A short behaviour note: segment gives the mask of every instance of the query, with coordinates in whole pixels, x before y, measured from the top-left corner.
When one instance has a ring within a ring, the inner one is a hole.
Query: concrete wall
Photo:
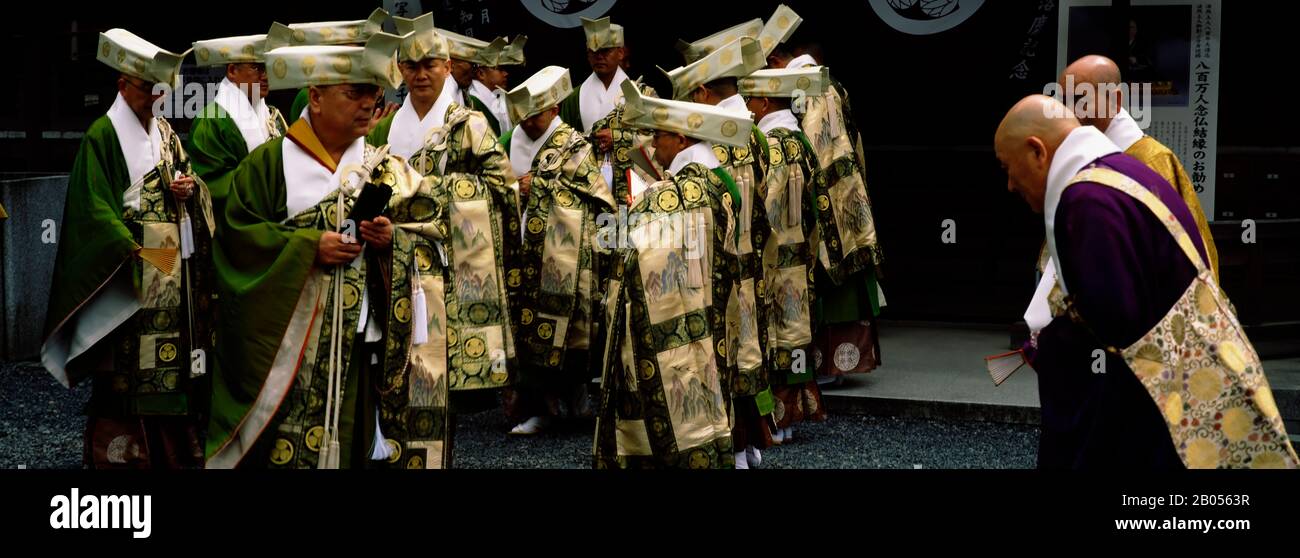
[[[2,271],[0,275],[0,303],[4,310],[0,317],[0,360],[34,359],[39,353],[52,273],[58,244],[43,242],[42,235],[47,230],[46,220],[53,222],[56,232],[60,229],[68,179],[66,175],[0,181],[0,201],[10,217],[0,222],[0,248]]]

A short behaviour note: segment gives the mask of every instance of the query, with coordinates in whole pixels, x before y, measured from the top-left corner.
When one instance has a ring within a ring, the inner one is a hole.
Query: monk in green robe
[[[94,469],[199,468],[204,463],[200,427],[206,412],[209,359],[213,337],[211,242],[213,227],[210,195],[202,180],[192,176],[186,151],[166,120],[151,112],[167,88],[175,85],[183,55],[167,52],[120,28],[101,33],[97,58],[119,72],[118,95],[106,115],[96,120],[86,132],[71,170],[41,354],[43,365],[66,387],[89,378],[94,388],[87,409],[84,464]]]
[[[236,167],[252,150],[269,140],[283,136],[288,127],[279,110],[264,101],[269,89],[265,59],[265,34],[195,42],[195,60],[200,66],[225,65],[225,76],[218,85],[216,96],[193,121],[187,146],[195,172],[204,180],[213,195],[215,216],[223,217],[224,203],[230,189],[230,179]]]
[[[449,237],[443,217],[448,200],[439,178],[423,178],[402,159],[367,145],[363,138],[381,87],[396,87],[399,74],[392,54],[400,43],[399,37],[378,33],[363,47],[285,47],[267,52],[271,88],[309,87],[309,115],[291,125],[287,134],[255,149],[235,171],[216,257],[223,299],[222,364],[214,381],[213,410],[207,447],[209,467],[336,468],[439,468],[447,465],[448,444],[446,307],[443,303],[443,263],[437,243]],[[388,202],[380,216],[349,217],[369,188]],[[324,60],[333,71],[303,71]]]

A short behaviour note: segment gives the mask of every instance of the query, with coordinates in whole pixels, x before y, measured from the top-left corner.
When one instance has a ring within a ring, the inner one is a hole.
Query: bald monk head
[[[1067,96],[1073,94],[1079,102],[1072,108],[1081,124],[1094,126],[1103,132],[1107,130],[1113,118],[1125,101],[1120,69],[1114,61],[1106,57],[1098,55],[1087,55],[1068,65],[1058,80],[1060,86]],[[1085,94],[1081,94],[1076,88],[1082,84],[1086,84]]]
[[[1048,173],[1056,151],[1071,132],[1080,126],[1079,122],[1061,102],[1043,95],[1031,95],[1016,103],[1005,116],[998,128],[994,140],[995,153],[1002,167],[1008,175],[1008,191],[1019,194],[1036,213],[1043,212]]]

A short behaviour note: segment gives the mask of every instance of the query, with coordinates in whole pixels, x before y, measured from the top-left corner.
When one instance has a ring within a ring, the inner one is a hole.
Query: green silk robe
[[[395,188],[387,213],[396,225],[391,251],[366,250],[358,265],[345,265],[337,303],[334,269],[315,264],[317,245],[324,230],[336,230],[338,189],[313,206],[288,216],[282,137],[255,149],[236,169],[215,257],[223,296],[221,363],[213,382],[213,410],[207,448],[209,467],[234,467],[250,456],[265,460],[251,465],[278,468],[313,468],[319,465],[326,423],[331,335],[336,311],[340,311],[343,398],[339,430],[341,467],[440,468],[446,464],[448,433],[446,355],[447,337],[442,272],[435,243],[447,237],[444,216],[448,201],[439,178],[422,179],[397,156],[387,156],[369,178]],[[357,359],[362,333],[356,333],[364,291],[383,335],[382,356],[373,367]],[[390,452],[388,460],[356,462],[353,455],[367,455],[376,437],[373,407],[378,410],[378,424]],[[425,324],[416,322],[418,297],[426,299]],[[345,216],[356,197],[344,195],[342,212]],[[419,327],[425,327],[427,342],[416,344]],[[367,147],[367,160],[375,151]]]
[[[224,213],[225,200],[230,190],[230,181],[234,171],[242,160],[248,155],[247,143],[234,120],[224,112],[217,112],[219,105],[214,101],[204,108],[203,116],[193,120],[186,147],[195,173],[206,182],[213,198],[215,216],[220,220]],[[268,105],[271,117],[267,125],[270,139],[284,136],[288,127],[278,109]]]
[[[133,186],[117,135],[108,115],[97,119],[85,134],[71,170],[48,307],[42,361],[63,384],[70,386],[92,376],[93,392],[87,411],[91,416],[132,417],[148,415],[193,416],[206,406],[206,376],[191,377],[192,351],[201,350],[205,368],[210,369],[214,312],[211,243],[213,224],[210,195],[202,180],[196,180],[195,195],[179,206],[168,187],[175,174],[189,172],[189,161],[179,138],[163,118],[154,119],[161,138],[161,161]],[[92,310],[114,291],[112,282],[122,280],[137,306],[116,305],[110,316]],[[180,215],[182,206],[190,219],[196,251],[188,260],[180,256]],[[96,330],[94,345],[73,356],[72,338],[83,340],[86,330]],[[138,210],[123,202],[128,191],[139,198]],[[103,359],[111,359],[111,371],[101,368]]]

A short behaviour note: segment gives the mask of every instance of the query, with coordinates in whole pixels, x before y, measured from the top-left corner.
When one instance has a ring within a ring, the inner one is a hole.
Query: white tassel
[[[694,232],[691,239],[687,241],[689,245],[687,249],[688,286],[697,289],[705,287],[704,272],[706,266],[705,261],[707,254],[706,248],[710,239],[706,238],[707,230],[707,225],[702,222],[685,225],[687,229]]]
[[[608,156],[605,159],[602,163],[600,169],[601,175],[607,185],[612,189],[613,185],[614,171],[613,167]]]
[[[182,259],[188,259],[194,252],[194,240],[191,220],[188,215],[184,215],[180,220],[179,229],[180,234],[181,254]]]
[[[339,456],[340,448],[338,440],[339,413],[342,402],[342,328],[343,324],[342,283],[345,277],[342,266],[336,266],[333,276],[333,322],[331,334],[324,433],[317,469],[337,469],[339,465]],[[342,228],[343,193],[340,188],[336,202],[336,232]]]
[[[370,458],[375,461],[385,461],[389,459],[393,453],[393,449],[387,442],[387,440],[383,434],[380,425],[379,412],[376,408],[375,417],[376,422],[375,435],[375,439]]]
[[[418,270],[413,268],[412,310],[413,316],[412,320],[413,324],[413,345],[422,345],[428,341],[428,322],[426,301]]]
[[[321,457],[324,464],[323,469],[331,469],[335,470],[339,468],[339,460],[340,446],[338,440],[333,439],[323,448]]]
[[[178,221],[179,229],[180,255],[182,259],[188,259],[194,251],[193,245],[194,243],[191,221],[186,211],[186,206],[178,200],[177,207],[181,219]],[[184,175],[178,170],[173,172],[173,181],[180,180]]]
[[[333,469],[338,467],[330,465],[334,459],[333,452],[339,451],[337,443],[333,440],[333,436],[327,426],[323,434],[320,447],[320,453],[318,457],[317,469]],[[326,421],[328,427],[328,415]]]

